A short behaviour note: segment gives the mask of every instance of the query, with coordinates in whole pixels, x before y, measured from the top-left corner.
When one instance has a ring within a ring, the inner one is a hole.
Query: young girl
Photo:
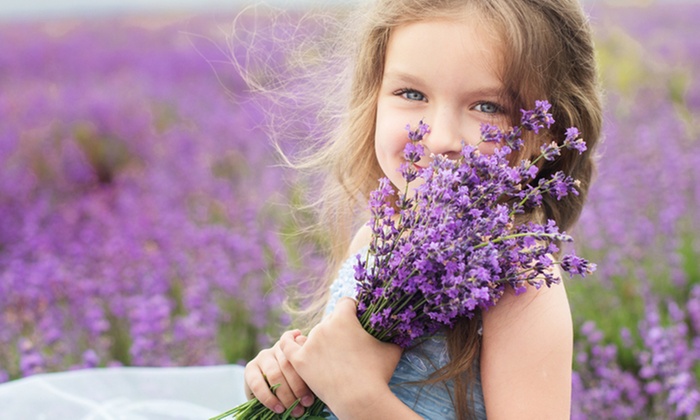
[[[329,228],[334,243],[332,261],[339,273],[332,283],[320,286],[326,292],[317,312],[327,315],[305,335],[297,330],[286,332],[272,348],[264,350],[245,367],[246,389],[268,407],[280,413],[298,398],[302,403],[291,413],[298,417],[317,395],[339,419],[485,418],[558,419],[569,418],[571,394],[572,332],[571,314],[563,284],[522,294],[506,293],[497,305],[471,320],[462,320],[452,329],[429,338],[404,352],[394,345],[377,341],[359,326],[353,296],[353,257],[370,242],[369,227],[364,226],[351,237],[350,229],[366,222],[366,197],[384,175],[399,189],[403,182],[397,169],[403,161],[403,148],[407,141],[406,123],[415,127],[422,118],[432,129],[422,142],[427,154],[417,165],[428,166],[431,153],[457,157],[463,143],[477,144],[482,122],[508,128],[519,120],[520,110],[532,108],[535,100],[549,100],[556,122],[550,133],[561,140],[567,127],[578,126],[589,148],[583,155],[564,150],[559,158],[540,167],[540,178],[562,170],[581,182],[580,193],[560,200],[547,196],[541,210],[524,216],[522,221],[554,219],[562,230],[568,230],[580,214],[593,171],[592,153],[601,129],[601,111],[590,29],[577,0],[377,0],[360,26],[349,105],[343,126],[314,158],[329,170],[323,195],[322,223]],[[542,139],[526,138],[526,146],[514,160],[538,155]],[[281,384],[274,395],[266,383]],[[481,151],[488,154],[493,146],[481,145]]]

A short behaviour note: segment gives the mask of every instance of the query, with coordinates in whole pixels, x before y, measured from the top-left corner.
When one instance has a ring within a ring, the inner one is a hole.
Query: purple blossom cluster
[[[231,63],[215,41],[182,34],[183,22],[124,20],[84,23],[62,22],[6,24],[0,29],[0,169],[0,382],[37,373],[98,366],[125,365],[157,366],[214,364],[248,359],[289,321],[280,306],[286,289],[322,269],[308,245],[294,245],[289,234],[284,240],[280,233],[295,229],[283,204],[296,194],[288,174],[278,167],[262,129],[257,107],[247,103],[243,80],[219,63]],[[193,33],[215,34],[212,22],[188,22]]]
[[[550,103],[538,100],[534,109],[522,113],[521,125],[504,133],[489,124],[482,127],[482,140],[500,142],[493,154],[480,154],[478,146],[464,145],[459,158],[452,160],[444,156],[435,156],[429,167],[418,171],[415,165],[424,153],[421,140],[430,130],[422,121],[415,130],[409,130],[409,141],[404,150],[406,161],[400,169],[407,188],[398,194],[387,178],[381,179],[379,188],[371,193],[369,204],[372,238],[365,258],[358,254],[355,267],[358,295],[358,315],[365,329],[379,339],[407,347],[423,336],[435,333],[440,328],[451,327],[457,318],[472,318],[481,310],[494,306],[509,286],[519,293],[525,292],[527,284],[538,288],[560,282],[553,269],[555,263],[571,274],[590,275],[596,266],[581,258],[568,254],[560,261],[553,259],[559,250],[557,244],[571,241],[571,237],[559,231],[553,219],[541,224],[534,222],[516,223],[516,216],[539,206],[545,194],[555,195],[558,199],[568,194],[578,194],[575,179],[560,173],[531,185],[537,173],[535,163],[540,159],[554,159],[562,147],[584,151],[579,138],[569,138],[561,145],[548,146],[535,161],[523,160],[516,166],[509,165],[508,155],[523,143],[520,134],[523,129],[538,133],[542,128],[549,128],[554,121],[549,111]]]

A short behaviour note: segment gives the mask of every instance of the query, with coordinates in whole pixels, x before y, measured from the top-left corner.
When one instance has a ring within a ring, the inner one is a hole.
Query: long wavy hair
[[[366,201],[370,191],[376,188],[378,179],[383,176],[374,152],[377,98],[383,75],[387,44],[395,27],[429,19],[457,19],[469,12],[470,18],[479,18],[481,27],[492,28],[504,45],[502,80],[509,96],[511,122],[518,123],[521,109],[533,108],[535,100],[547,99],[551,104],[555,123],[550,131],[554,140],[563,139],[566,127],[577,126],[589,148],[583,155],[565,149],[556,160],[542,164],[537,180],[560,170],[580,181],[579,194],[567,196],[560,200],[546,195],[541,211],[527,216],[533,219],[554,219],[562,230],[570,229],[580,215],[594,172],[594,155],[602,124],[601,98],[590,25],[578,0],[375,0],[362,13],[349,16],[339,38],[351,44],[335,43],[330,50],[350,58],[341,64],[349,81],[345,83],[333,80],[333,94],[325,93],[329,109],[327,122],[332,128],[322,142],[315,142],[307,154],[293,163],[296,168],[315,174],[315,179],[322,179],[317,197],[318,225],[328,236],[329,276],[316,288],[317,294],[307,312],[307,325],[311,325],[319,319],[328,298],[328,286],[342,261],[348,257],[348,247],[354,232],[367,220]],[[451,361],[435,373],[430,382],[454,381],[453,401],[459,419],[471,418],[472,386],[480,351],[479,320],[462,320],[446,336]],[[513,161],[537,154],[542,141],[526,138],[526,146]],[[331,77],[341,80],[344,73],[340,71]],[[339,107],[339,97],[348,99]]]

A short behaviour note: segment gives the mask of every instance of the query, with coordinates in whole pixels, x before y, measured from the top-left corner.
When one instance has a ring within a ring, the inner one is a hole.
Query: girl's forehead
[[[385,72],[409,73],[422,71],[438,75],[463,70],[466,78],[468,71],[478,69],[499,75],[503,75],[504,55],[504,45],[497,31],[490,31],[482,19],[470,19],[434,18],[403,24],[392,29],[386,51]]]

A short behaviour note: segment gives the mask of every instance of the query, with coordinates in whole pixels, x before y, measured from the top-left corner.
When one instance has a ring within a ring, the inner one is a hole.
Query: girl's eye
[[[496,104],[489,102],[484,102],[476,105],[475,108],[478,111],[483,112],[489,114],[494,114],[502,112],[502,107]]]
[[[424,95],[420,92],[412,89],[406,88],[400,90],[395,92],[395,95],[400,96],[408,100],[413,101],[425,101],[426,99],[425,95]]]

